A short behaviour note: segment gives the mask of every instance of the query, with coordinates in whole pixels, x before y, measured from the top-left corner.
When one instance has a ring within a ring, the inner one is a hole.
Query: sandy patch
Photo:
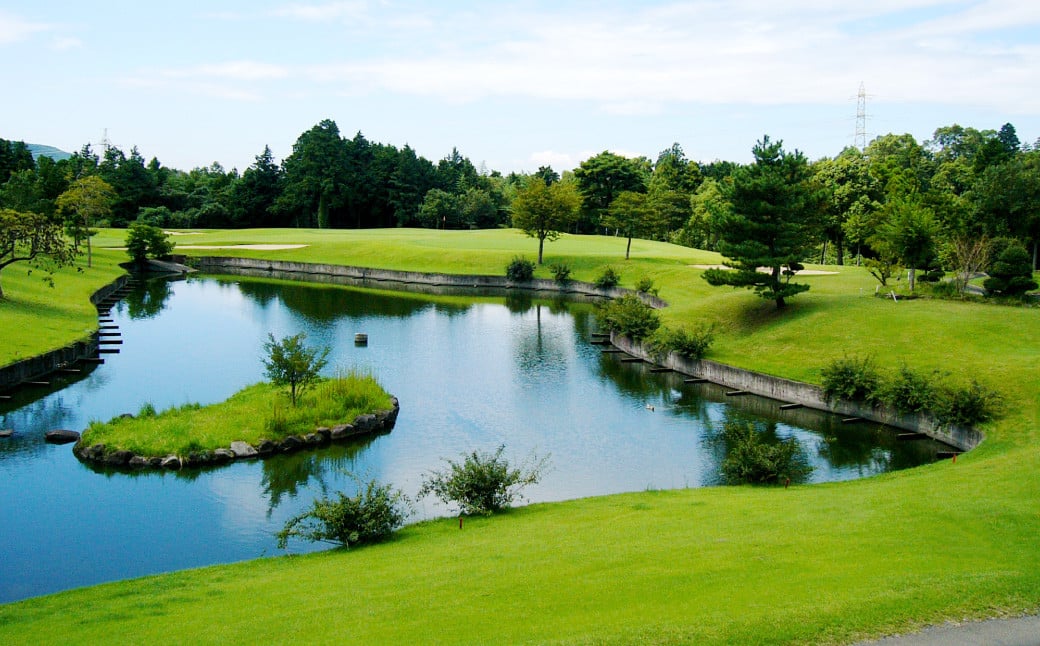
[[[837,275],[839,272],[818,270],[806,270],[804,269],[796,272],[796,275],[807,276],[832,275]],[[730,267],[720,264],[712,265],[698,264],[690,265],[690,267],[701,269],[731,269]],[[764,273],[768,273],[770,272],[769,268],[761,267],[757,271]]]
[[[177,245],[176,249],[204,249],[208,250],[215,249],[237,249],[260,250],[270,251],[271,250],[286,250],[303,248],[309,246],[304,244],[243,244],[239,245]]]
[[[163,230],[163,234],[174,236],[191,235],[202,235],[204,232],[190,232],[168,231]]]

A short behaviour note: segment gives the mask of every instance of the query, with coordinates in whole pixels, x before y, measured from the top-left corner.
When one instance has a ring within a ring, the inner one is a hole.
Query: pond
[[[720,386],[684,383],[680,375],[651,373],[645,364],[626,363],[589,342],[596,323],[592,304],[536,298],[522,292],[494,298],[464,299],[232,277],[201,277],[178,280],[151,280],[111,310],[124,344],[102,364],[45,389],[24,389],[0,406],[0,428],[15,428],[15,437],[0,439],[0,603],[109,580],[278,554],[273,534],[316,497],[354,488],[354,475],[391,483],[413,498],[425,473],[467,450],[493,450],[503,443],[510,460],[549,455],[552,467],[541,483],[526,490],[528,501],[553,501],[620,492],[715,485],[726,449],[717,432],[725,421],[752,421],[773,436],[797,438],[815,466],[811,481],[844,480],[922,464],[935,458],[934,442],[896,442],[895,433],[872,424],[844,424],[836,417],[809,410],[778,411],[778,402],[755,397],[727,398]],[[269,332],[279,337],[303,331],[309,344],[331,347],[328,372],[355,367],[371,371],[402,404],[394,431],[368,440],[199,471],[126,473],[82,465],[66,446],[44,444],[43,433],[54,428],[81,430],[91,422],[138,410],[147,402],[159,410],[191,402],[212,404],[263,378],[261,347]],[[449,514],[452,510],[426,499],[415,502],[413,520]],[[292,552],[322,549],[320,545],[292,544]],[[353,344],[357,332],[368,333],[368,346]]]

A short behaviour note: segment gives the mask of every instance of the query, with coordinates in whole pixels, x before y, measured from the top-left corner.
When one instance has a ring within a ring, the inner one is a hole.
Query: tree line
[[[990,131],[955,125],[937,128],[931,139],[919,143],[910,134],[877,136],[863,151],[849,146],[835,156],[812,161],[765,138],[755,147],[755,161],[745,165],[724,161],[700,164],[687,158],[678,142],[661,152],[656,159],[624,157],[604,150],[562,175],[546,165],[531,173],[505,175],[476,166],[456,149],[434,164],[410,148],[370,142],[359,132],[352,138],[343,137],[334,121],[325,119],[299,136],[290,154],[279,164],[267,146],[245,171],[225,170],[219,163],[185,172],[164,166],[154,157],[147,163],[135,146],[128,155],[115,146],[96,153],[88,144],[65,161],[32,156],[24,143],[0,140],[0,208],[11,213],[31,213],[62,225],[75,241],[88,243],[90,226],[125,227],[134,222],[173,228],[303,227],[332,228],[419,227],[457,229],[515,226],[539,239],[540,246],[561,233],[595,233],[623,237],[627,258],[632,238],[656,239],[717,251],[735,260],[765,253],[785,257],[784,267],[802,262],[865,263],[884,285],[898,266],[910,269],[911,279],[941,270],[983,271],[1010,247],[1025,251],[1030,268],[1036,268],[1040,233],[1040,142],[1022,145],[1011,123]],[[764,218],[775,229],[773,238],[756,241],[748,235],[758,218]],[[747,221],[749,208],[761,210]]]

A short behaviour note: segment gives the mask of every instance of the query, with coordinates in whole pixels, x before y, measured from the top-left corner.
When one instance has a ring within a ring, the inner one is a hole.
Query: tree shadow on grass
[[[807,318],[819,313],[824,309],[824,303],[818,300],[804,298],[800,300],[792,300],[787,302],[784,308],[778,309],[773,301],[758,298],[741,306],[733,308],[732,321],[735,325],[735,331],[747,333],[759,332],[783,324],[787,324]]]

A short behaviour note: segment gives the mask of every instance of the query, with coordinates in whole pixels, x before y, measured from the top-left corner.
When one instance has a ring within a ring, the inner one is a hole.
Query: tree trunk
[[[630,251],[632,239],[630,235],[627,240],[626,253],[625,259],[628,260],[630,259]]]
[[[827,241],[826,238],[823,242],[822,246],[820,264],[822,265],[826,264],[825,262],[827,246]]]
[[[908,271],[908,279],[909,287],[911,294],[915,288],[916,268],[910,267]]]
[[[835,242],[836,251],[837,257],[837,265],[842,266],[844,265],[844,259],[843,261],[844,253],[843,236],[839,236]]]
[[[540,236],[539,238],[538,261],[538,265],[543,265],[543,249],[545,236]]]
[[[84,217],[87,250],[88,262],[87,264],[88,268],[92,267],[92,257],[90,228],[89,221]]]
[[[1033,267],[1034,271],[1038,270],[1037,260],[1038,258],[1038,241],[1034,240],[1033,249]]]
[[[328,200],[325,194],[321,193],[319,196],[318,213],[318,229],[327,229],[329,226]]]

